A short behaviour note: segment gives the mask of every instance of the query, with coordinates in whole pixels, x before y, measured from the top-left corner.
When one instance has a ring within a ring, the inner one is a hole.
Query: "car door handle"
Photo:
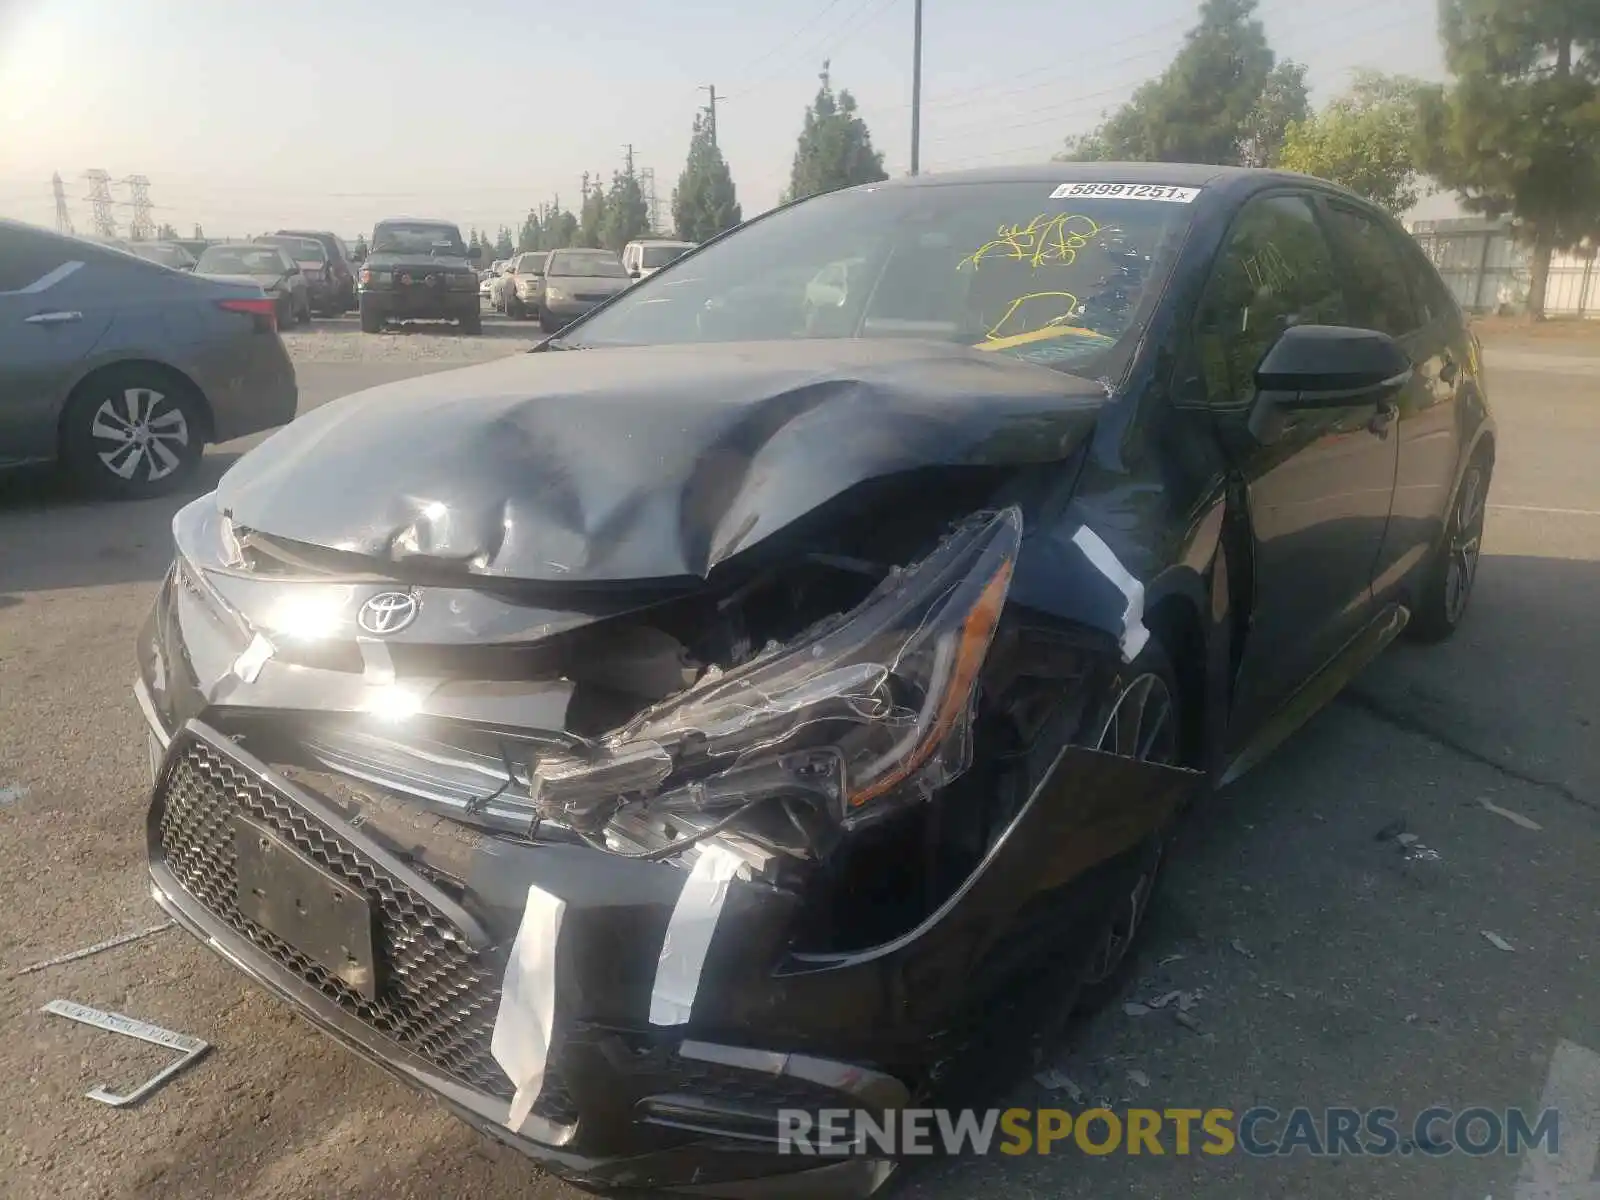
[[[83,319],[83,313],[74,311],[53,311],[36,314],[25,318],[26,323],[35,324],[61,324],[80,321]]]

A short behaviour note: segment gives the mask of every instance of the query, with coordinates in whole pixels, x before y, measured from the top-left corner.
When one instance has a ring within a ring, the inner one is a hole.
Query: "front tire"
[[[1440,643],[1453,635],[1464,617],[1472,593],[1478,566],[1492,464],[1487,453],[1477,453],[1464,473],[1439,545],[1435,548],[1407,630],[1413,640],[1426,643]]]
[[[504,313],[507,317],[514,320],[521,320],[525,315],[525,310],[519,298],[514,295],[508,295],[505,299]]]
[[[548,334],[557,333],[563,327],[549,310],[541,306],[538,315],[540,330]]]
[[[88,380],[71,398],[61,419],[62,460],[78,483],[93,494],[112,499],[142,499],[166,494],[184,485],[196,473],[204,450],[205,404],[191,386],[162,372],[136,366],[110,370]]]
[[[384,323],[382,314],[373,303],[363,297],[359,303],[359,312],[360,328],[363,333],[370,334],[382,333]]]

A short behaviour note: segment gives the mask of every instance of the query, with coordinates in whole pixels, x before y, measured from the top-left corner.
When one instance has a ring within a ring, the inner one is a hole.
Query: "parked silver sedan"
[[[540,296],[537,308],[541,328],[547,332],[555,332],[632,285],[633,281],[616,252],[598,249],[566,249],[551,252],[543,265]]]
[[[279,426],[293,419],[299,399],[294,369],[277,328],[276,303],[254,284],[214,280],[176,271],[111,248],[13,221],[0,220],[0,469],[59,462],[86,488],[114,498],[142,498],[181,487],[197,469],[204,446]]]
[[[253,243],[219,243],[208,248],[203,252],[195,269],[195,274],[220,281],[259,285],[277,307],[277,320],[280,327],[311,322],[310,286],[299,264],[280,245]]]

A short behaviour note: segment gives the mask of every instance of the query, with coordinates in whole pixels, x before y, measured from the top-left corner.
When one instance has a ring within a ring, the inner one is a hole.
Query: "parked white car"
[[[635,280],[647,277],[695,247],[698,243],[661,239],[643,239],[630,242],[624,247],[622,258],[629,275]]]

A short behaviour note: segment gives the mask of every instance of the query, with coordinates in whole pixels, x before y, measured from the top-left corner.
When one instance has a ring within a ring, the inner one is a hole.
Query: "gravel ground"
[[[1074,1031],[1059,1068],[1089,1094],[1155,1106],[1391,1106],[1410,1116],[1429,1104],[1537,1107],[1555,1049],[1564,1039],[1600,1064],[1600,761],[1594,735],[1600,719],[1600,483],[1592,469],[1600,422],[1595,380],[1561,351],[1489,360],[1503,436],[1475,605],[1459,637],[1441,648],[1397,647],[1258,771],[1202,808],[1178,850],[1125,1001],[1203,988],[1190,1030],[1159,1010],[1134,1019],[1117,1005]],[[10,856],[0,876],[1,1197],[172,1200],[580,1199],[326,1039],[192,939],[171,930],[83,961],[17,977],[17,967],[157,922],[144,877],[145,756],[142,724],[129,694],[132,640],[169,558],[170,518],[181,499],[107,507],[34,485],[0,489],[0,841]],[[993,1157],[908,1173],[895,1200],[956,1200],[987,1194],[1018,1200],[1235,1200],[1242,1196],[1329,1200],[1531,1200],[1512,1158],[1346,1159],[1085,1155],[1059,1147],[1051,1157]],[[406,375],[449,369],[531,345],[536,330],[493,319],[480,339],[423,330],[367,338],[336,320],[287,335],[302,378],[302,409]],[[56,996],[141,1018],[212,1041],[211,1055],[138,1108],[118,1112],[83,1098],[92,1085],[129,1088],[164,1056],[37,1011]],[[1563,1197],[1591,1196],[1596,1128],[1582,1110],[1600,1111],[1600,1072],[1562,1125],[1563,1144],[1576,1148]],[[1438,857],[1414,861],[1374,834],[1402,818]],[[1017,1103],[1061,1106],[1066,1096],[1024,1080]],[[207,484],[249,443],[233,443],[208,455]]]
[[[486,310],[482,335],[466,336],[448,322],[410,322],[388,328],[383,334],[361,335],[355,315],[313,321],[311,325],[283,331],[283,338],[295,363],[435,363],[464,364],[484,361],[529,348],[544,336],[535,321],[509,321]]]

